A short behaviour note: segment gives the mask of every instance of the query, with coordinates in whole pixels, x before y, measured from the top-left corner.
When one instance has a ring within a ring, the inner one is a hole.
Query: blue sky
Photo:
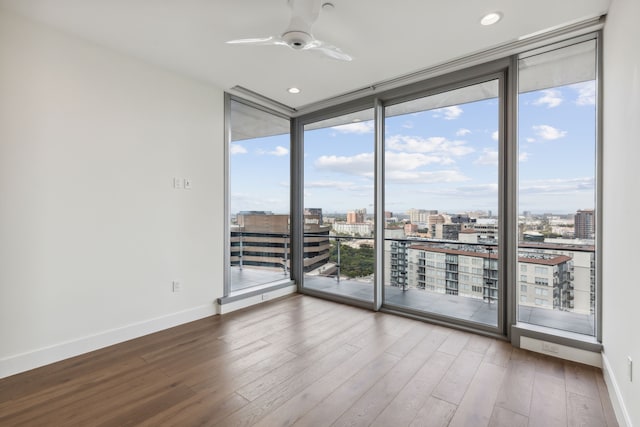
[[[452,213],[480,210],[497,211],[498,147],[498,104],[495,98],[480,101],[388,118],[385,124],[386,170],[386,210],[402,213],[411,208],[432,209]],[[592,81],[574,85],[522,94],[519,101],[519,211],[567,213],[594,206],[595,136],[595,87]],[[373,121],[362,121],[337,127],[314,130],[305,132],[305,207],[321,207],[326,214],[362,208],[373,211],[373,174],[374,148]],[[288,212],[289,135],[234,142],[231,148],[231,178],[232,212],[240,210],[269,210],[275,212]]]

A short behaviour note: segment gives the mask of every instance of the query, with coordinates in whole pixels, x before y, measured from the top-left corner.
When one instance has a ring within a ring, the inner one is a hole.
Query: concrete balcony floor
[[[490,304],[478,299],[434,293],[413,288],[404,291],[398,287],[384,286],[384,303],[417,311],[451,317],[490,326],[497,326],[497,303]],[[593,316],[589,315],[520,305],[518,312],[520,322],[532,324],[591,336],[595,333]],[[334,276],[305,275],[304,282],[305,288],[362,301],[373,302],[373,283],[369,280],[341,279],[339,284]],[[246,267],[241,270],[237,267],[232,267],[231,271],[232,291],[237,291],[282,280],[289,277],[282,271],[277,271]]]

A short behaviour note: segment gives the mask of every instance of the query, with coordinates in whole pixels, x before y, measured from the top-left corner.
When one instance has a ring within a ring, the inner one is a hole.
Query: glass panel
[[[366,301],[373,301],[374,247],[374,133],[373,108],[305,125],[304,134],[304,288]]]
[[[385,113],[385,221],[384,300],[386,304],[492,326],[498,326],[498,220],[499,122],[498,79],[387,107]]]
[[[229,186],[231,222],[230,231],[231,291],[235,292],[280,280],[289,278],[289,179],[290,160],[289,151],[290,141],[288,120],[232,100],[231,105],[231,129]],[[281,133],[286,129],[288,133]]]
[[[520,60],[520,71],[525,77],[520,86],[519,103],[519,254],[518,321],[593,336],[595,333],[595,299],[596,291],[595,258],[595,231],[596,121],[595,40],[593,40]],[[582,73],[575,73],[573,61],[579,52]]]

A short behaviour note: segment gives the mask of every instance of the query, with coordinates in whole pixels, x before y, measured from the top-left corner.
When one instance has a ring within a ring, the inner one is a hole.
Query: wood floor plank
[[[481,354],[467,350],[463,350],[453,363],[450,369],[449,369],[432,394],[436,398],[447,401],[454,404],[459,404],[463,397],[469,384],[473,378],[483,358]]]
[[[529,356],[534,358],[535,362],[536,372],[555,377],[561,379],[565,380],[565,368],[564,361],[550,356],[528,352],[531,355]]]
[[[466,349],[477,352],[481,354],[485,355],[492,344],[496,340],[478,335],[474,335],[472,334],[464,349]]]
[[[305,334],[304,339],[298,343],[290,346],[287,349],[292,352],[298,354],[303,354],[323,343],[332,337],[337,335],[342,331],[356,324],[365,317],[365,313],[359,312],[360,313],[349,314],[345,313],[335,317],[324,323],[324,327],[316,331],[315,333]]]
[[[412,427],[447,427],[449,424],[456,410],[457,406],[449,402],[444,401],[431,396],[427,400],[425,404],[418,413],[409,426]]]
[[[600,400],[600,395],[596,380],[595,368],[588,366],[579,364],[572,362],[565,362],[564,365],[566,388],[568,392],[574,393]]]
[[[501,407],[495,405],[489,424],[492,427],[528,427],[528,417]]]
[[[596,377],[597,385],[599,390],[600,400],[602,404],[606,423],[607,427],[618,427],[618,423],[616,418],[614,409],[609,396],[608,388],[606,384],[601,370]]]
[[[495,339],[492,343],[485,354],[483,361],[489,363],[499,366],[507,367],[511,358],[511,355],[513,350],[513,346],[508,342]]]
[[[373,422],[374,426],[384,427],[395,425],[399,426],[408,425],[415,419],[418,413],[426,403],[433,390],[445,374],[455,359],[452,355],[438,351],[436,351],[415,375]]]
[[[518,360],[513,360],[508,366],[505,377],[496,402],[497,406],[520,414],[526,417],[530,414],[531,397],[533,392],[533,384],[536,370],[534,366],[529,363]]]
[[[567,426],[567,420],[566,388],[564,380],[556,377],[536,372],[534,379],[534,384],[530,411],[529,426],[532,427]]]
[[[316,360],[313,364],[285,381],[281,382],[270,389],[268,393],[264,393],[254,400],[229,416],[222,420],[221,424],[229,427],[250,426],[255,424],[261,419],[285,403],[296,395],[302,390],[322,377],[342,363],[359,350],[355,347],[345,344],[334,350],[320,360]]]
[[[387,350],[388,353],[399,357],[403,357],[429,333],[430,333],[433,328],[428,325],[420,323],[416,323],[400,338],[396,344]]]
[[[492,415],[494,406],[506,372],[506,368],[487,363],[481,363],[476,373],[468,387],[450,423],[451,427],[462,426],[473,426],[477,427],[488,426]]]
[[[289,363],[285,364],[261,377],[257,378],[254,381],[236,390],[240,395],[251,401],[254,400],[263,394],[297,374],[301,371],[308,368],[331,352],[342,347],[350,341],[357,337],[361,337],[369,327],[366,322],[361,322],[337,335],[333,335],[330,339],[320,344],[316,351],[310,351],[294,359]],[[356,346],[350,345],[352,348],[357,349]]]
[[[5,426],[203,426],[318,426],[339,425],[412,426],[481,425],[502,426],[568,426],[579,425],[618,426],[601,370],[512,347],[508,342],[479,336],[384,313],[365,310],[312,297],[294,295],[230,313],[195,321],[0,380],[0,425]]]
[[[321,427],[330,425],[369,390],[382,377],[387,374],[390,369],[398,363],[398,357],[387,353],[384,353],[368,365],[361,369],[353,376],[339,386],[324,399],[298,419],[293,425],[300,427],[308,426]]]
[[[385,373],[399,361],[399,357],[385,353],[386,349],[394,344],[399,338],[384,334],[386,340],[372,339],[369,345],[363,347],[351,357],[321,378],[301,391],[287,402],[260,420],[255,426],[265,427],[282,426],[290,426],[325,398],[334,390],[354,376],[364,367],[370,367],[368,374],[375,379],[375,373],[371,372],[373,367]]]
[[[568,425],[571,427],[577,426],[584,427],[601,427],[606,425],[606,423],[601,403],[599,398],[593,398],[571,392],[567,392]]]
[[[453,331],[443,343],[441,347],[438,349],[439,351],[451,354],[457,357],[465,347],[471,337],[471,334],[465,332],[457,331]]]
[[[447,336],[443,334],[435,332],[429,334],[413,348],[399,362],[352,406],[335,421],[334,426],[352,426],[356,425],[369,426],[375,419],[406,385],[420,368],[442,344]]]
[[[212,426],[219,425],[220,421],[247,404],[249,402],[234,392],[229,394],[214,390],[198,393],[178,404],[171,405],[154,414],[140,423],[140,425],[145,427],[168,426],[182,427],[185,426]]]

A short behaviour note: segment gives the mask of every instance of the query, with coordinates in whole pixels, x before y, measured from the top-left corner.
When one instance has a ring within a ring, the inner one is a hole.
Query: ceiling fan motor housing
[[[309,33],[301,31],[288,31],[281,36],[284,41],[293,49],[303,49],[307,44],[313,40],[313,37]]]

